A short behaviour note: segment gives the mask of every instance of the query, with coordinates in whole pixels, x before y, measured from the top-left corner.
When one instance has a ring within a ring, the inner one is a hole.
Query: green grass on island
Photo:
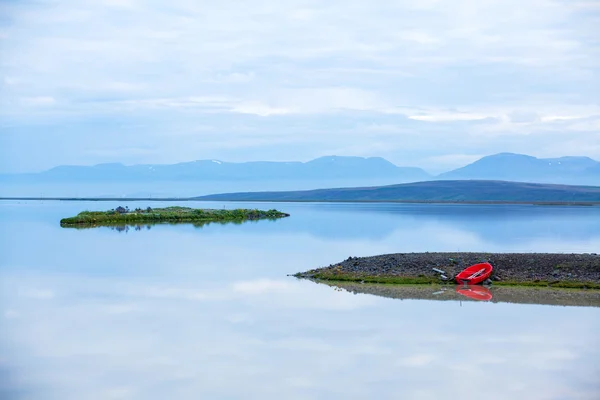
[[[123,224],[150,223],[192,223],[215,222],[240,222],[254,220],[268,219],[273,220],[289,216],[290,215],[274,209],[269,210],[247,209],[197,209],[186,207],[173,206],[164,208],[138,208],[131,210],[127,207],[120,207],[106,211],[84,211],[73,217],[63,218],[60,222],[61,226],[69,227]]]

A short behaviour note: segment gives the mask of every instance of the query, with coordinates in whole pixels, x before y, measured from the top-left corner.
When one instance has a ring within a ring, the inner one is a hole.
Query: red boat
[[[456,282],[460,284],[465,284],[472,285],[480,283],[489,278],[493,270],[492,264],[487,263],[482,263],[473,265],[465,269],[461,272],[455,277]]]
[[[460,294],[475,300],[483,301],[487,301],[491,300],[493,296],[489,289],[482,286],[466,286],[468,287],[460,286],[456,286],[456,292]]]

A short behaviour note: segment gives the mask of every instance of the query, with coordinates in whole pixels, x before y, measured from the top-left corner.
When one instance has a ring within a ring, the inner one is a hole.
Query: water
[[[58,220],[86,209],[109,209],[119,204],[103,202],[0,202],[0,398],[5,399],[363,399],[367,398],[398,399],[481,398],[600,399],[600,308],[464,301],[404,300],[350,292],[286,276],[354,256],[413,251],[517,251],[598,252],[600,248],[600,207],[472,206],[468,205],[181,203],[186,206],[276,208],[291,214],[290,218],[237,225],[209,225],[199,229],[189,225],[156,225],[148,229],[120,232],[106,228],[80,230],[60,228]],[[131,207],[159,207],[158,203],[126,203]]]

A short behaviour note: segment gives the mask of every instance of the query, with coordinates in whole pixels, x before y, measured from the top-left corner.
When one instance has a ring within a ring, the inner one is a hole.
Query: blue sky
[[[600,160],[600,44],[596,27],[600,25],[600,1],[502,0],[432,0],[375,2],[348,0],[313,1],[305,0],[202,1],[86,0],[43,1],[9,1],[0,3],[0,172],[38,171],[60,164],[94,164],[103,162],[144,163],[168,163],[209,158],[229,161],[266,160],[306,160],[325,155],[382,156],[399,165],[417,165],[435,173],[460,166],[488,154],[507,151],[546,157],[581,154]]]

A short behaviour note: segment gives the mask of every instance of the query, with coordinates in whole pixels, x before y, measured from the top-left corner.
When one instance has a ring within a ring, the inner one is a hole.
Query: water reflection
[[[478,399],[535,398],[545,399],[598,398],[600,369],[600,292],[542,291],[521,292],[493,286],[491,301],[476,301],[457,293],[454,286],[426,286],[399,293],[393,287],[355,284],[333,287],[286,276],[353,256],[410,251],[476,250],[513,251],[526,247],[533,251],[598,250],[600,222],[596,211],[564,210],[523,212],[521,208],[485,212],[472,208],[454,209],[419,206],[415,208],[340,205],[282,204],[274,206],[291,214],[291,218],[238,225],[215,225],[199,230],[190,225],[141,226],[140,234],[118,235],[109,229],[84,230],[61,229],[59,219],[89,208],[89,203],[0,204],[0,398],[5,399],[212,399],[330,399],[335,398],[440,399],[459,392],[462,399]],[[520,242],[508,236],[510,230],[524,226]],[[464,390],[464,375],[470,378],[469,391]],[[262,204],[244,204],[243,208],[261,208]],[[224,204],[216,203],[199,206],[221,208]],[[456,348],[468,339],[469,347]]]
[[[587,307],[557,307],[469,301],[438,301],[392,300],[364,294],[334,291],[323,285],[289,279],[262,278],[217,284],[166,276],[160,281],[42,274],[28,275],[2,276],[2,303],[5,308],[0,348],[3,364],[11,372],[3,386],[25,398],[68,399],[260,398],[274,399],[381,398],[414,398],[437,399],[459,391],[464,399],[477,399],[484,390],[488,399],[522,398],[593,398],[599,392],[598,373],[600,309]],[[461,378],[465,373],[474,379],[466,393]],[[468,339],[469,346],[455,347]],[[488,376],[495,376],[491,389]],[[438,384],[431,385],[432,374]]]
[[[291,214],[291,217],[278,221],[274,224],[262,224],[250,226],[248,230],[257,235],[273,234],[280,235],[309,235],[315,239],[327,241],[375,241],[396,243],[394,251],[405,244],[406,251],[436,250],[463,251],[468,249],[484,251],[561,251],[592,252],[600,249],[600,207],[589,207],[506,205],[444,205],[400,204],[270,203],[269,206]],[[5,202],[0,203],[0,218],[4,224],[12,222],[21,226],[24,222],[57,224],[60,219],[93,208],[89,202]],[[265,208],[265,203],[179,202],[139,202],[140,208],[179,205],[200,208]],[[122,202],[102,202],[102,209],[116,207]]]
[[[137,224],[135,225],[124,225],[108,226],[109,228],[118,232],[128,232],[131,226],[135,231],[140,231],[145,227],[146,230],[150,230],[152,226],[151,224],[143,225]],[[81,227],[78,229],[82,229]]]
[[[582,241],[600,237],[600,207],[545,206],[523,205],[473,205],[439,204],[426,205],[414,204],[367,204],[309,204],[301,208],[302,219],[294,224],[293,228],[289,225],[282,225],[281,229],[302,229],[320,238],[327,239],[332,237],[349,238],[368,238],[374,240],[386,239],[392,236],[404,227],[409,227],[417,233],[424,230],[443,232],[458,232],[462,234],[476,235],[480,240],[499,242],[506,244],[519,244],[532,239],[553,239],[559,241]],[[290,213],[295,216],[293,209]]]
[[[141,224],[137,223],[112,223],[94,224],[64,225],[60,227],[68,229],[84,230],[91,229],[106,228],[120,233],[123,232],[127,233],[131,230],[136,231],[149,230],[154,226],[168,225],[172,226],[183,225],[188,225],[200,229],[208,225],[214,224],[215,225],[239,225],[247,223],[258,223],[261,221],[251,220],[244,221],[225,221],[187,222],[189,221],[181,222],[168,222],[146,223]],[[263,219],[266,220],[275,221],[270,219]]]
[[[421,300],[458,301],[462,300],[487,301],[495,303],[531,304],[545,305],[574,306],[600,307],[600,290],[594,290],[553,288],[543,287],[496,286],[488,287],[477,285],[400,285],[378,284],[351,282],[339,282],[318,281],[314,283],[331,287],[337,291],[344,291],[356,294],[366,294],[386,298],[406,300]]]
[[[471,299],[479,301],[487,301],[492,300],[493,296],[491,292],[488,288],[482,286],[472,285],[460,285],[455,287],[456,292]]]

